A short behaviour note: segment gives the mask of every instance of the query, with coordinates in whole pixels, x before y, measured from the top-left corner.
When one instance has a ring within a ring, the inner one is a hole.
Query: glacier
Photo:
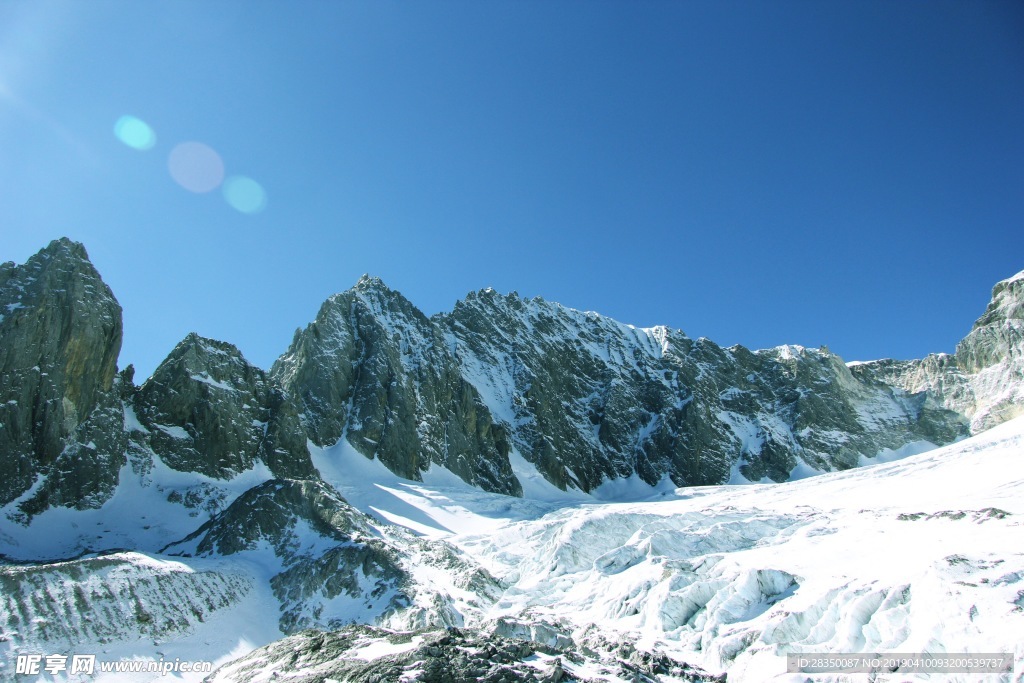
[[[1012,652],[1017,675],[984,679],[1021,681],[1024,659],[1024,418],[1019,418],[952,445],[895,461],[786,483],[673,489],[650,487],[633,501],[610,502],[570,495],[539,501],[483,492],[440,470],[424,481],[403,480],[379,464],[365,461],[355,502],[371,514],[428,535],[494,578],[486,587],[452,585],[453,572],[428,557],[409,561],[407,571],[435,587],[430,599],[451,600],[461,619],[453,626],[499,639],[513,637],[549,650],[527,654],[543,674],[559,652],[579,648],[589,656],[559,658],[565,674],[588,680],[626,681],[621,663],[598,643],[612,641],[734,681],[804,681],[808,676],[785,673],[788,652]],[[273,556],[257,549],[249,557],[174,557],[165,553],[122,553],[33,567],[3,567],[2,642],[8,657],[21,650],[68,647],[141,657],[188,657],[224,663],[212,680],[268,680],[272,670],[301,681],[301,667],[290,670],[279,659],[282,632],[271,623],[281,607],[262,581]],[[447,637],[437,626],[398,617],[358,636],[358,661],[405,657],[411,672],[435,639]],[[108,607],[112,584],[127,587],[151,619],[150,630],[125,625],[125,614]],[[87,630],[40,628],[38,624],[58,624],[80,588],[96,604],[84,610],[96,619]],[[165,614],[179,595],[210,596],[211,613],[181,617]],[[320,543],[313,531],[297,526],[296,543]],[[942,680],[965,681],[982,679],[952,675]],[[84,571],[88,563],[105,565],[102,571]],[[923,675],[900,680],[936,680]],[[42,589],[47,600],[30,597]],[[152,585],[167,581],[160,594]],[[670,676],[650,680],[688,680]]]

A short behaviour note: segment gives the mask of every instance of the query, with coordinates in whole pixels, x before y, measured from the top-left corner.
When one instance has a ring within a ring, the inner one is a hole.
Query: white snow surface
[[[128,549],[154,552],[192,532],[215,512],[224,508],[245,491],[272,478],[272,473],[260,460],[251,469],[240,473],[230,480],[218,480],[201,474],[181,472],[168,467],[156,454],[147,453],[151,461],[142,469],[135,463],[125,463],[119,474],[119,483],[112,497],[97,509],[76,510],[71,508],[53,507],[32,518],[30,524],[5,523],[19,519],[18,505],[32,495],[41,482],[17,499],[0,509],[0,548],[8,558],[18,561],[38,561],[45,558],[68,558],[101,550]],[[197,504],[191,507],[168,500],[175,494],[185,497],[189,493],[196,494]]]
[[[342,443],[312,453],[321,475],[360,510],[429,538],[444,539],[493,573],[507,586],[497,600],[474,600],[435,564],[410,558],[408,566],[424,574],[419,579],[452,597],[467,626],[488,629],[510,621],[585,642],[599,634],[632,642],[640,649],[658,651],[737,681],[804,681],[809,677],[785,674],[787,652],[1013,652],[1016,672],[1010,677],[945,676],[945,681],[1024,681],[1024,416],[950,446],[880,464],[783,483],[674,489],[668,481],[654,488],[637,481],[610,482],[594,495],[559,491],[543,480],[523,458],[512,459],[529,498],[513,498],[476,490],[442,468],[432,467],[421,482],[406,481]],[[83,637],[73,651],[98,653],[110,659],[125,657],[229,661],[282,636],[277,627],[280,605],[267,584],[277,567],[257,552],[210,560],[162,557],[151,539],[146,553],[121,553],[117,567],[154,617],[174,605],[152,587],[184,593],[198,587],[226,598],[201,621],[191,620],[155,639],[128,633],[116,644]],[[124,470],[121,489],[107,505],[95,511],[52,510],[40,516],[24,536],[3,538],[4,545],[29,555],[56,539],[62,551],[84,550],[82,527],[88,524],[138,549],[134,524],[153,524],[150,539],[181,537],[207,517],[166,502],[167,491],[180,487],[177,474],[158,463],[146,474]],[[47,592],[53,600],[73,599],[72,585],[58,580]],[[230,489],[260,482],[267,473],[253,471],[227,485]],[[375,657],[387,650],[368,646],[359,656]],[[329,612],[348,609],[341,603],[323,606]],[[21,651],[49,646],[24,642]],[[907,453],[885,453],[875,463]],[[899,680],[939,680],[903,675]],[[236,494],[226,490],[222,505]]]
[[[214,669],[284,635],[277,627],[278,602],[271,591],[267,576],[246,562],[158,557],[148,554],[129,552],[33,567],[7,568],[5,586],[16,586],[17,593],[0,595],[0,680],[29,680],[13,674],[16,654],[94,654],[99,662],[210,662]],[[199,683],[207,674],[176,672],[169,677],[156,673],[100,673],[98,666],[93,676],[72,675],[41,676],[38,680],[115,683],[140,683],[170,680]],[[58,621],[52,621],[54,614],[66,615]],[[19,572],[37,575],[21,579]],[[88,565],[109,565],[98,570]]]
[[[1002,281],[997,284],[1009,284],[1020,280],[1024,280],[1024,271],[1021,271],[1016,274]]]
[[[729,676],[729,681],[806,680],[785,673],[787,652],[1014,652],[1017,682],[1024,677],[1024,420],[1019,418],[965,441],[913,455],[931,444],[921,443],[865,461],[880,464],[783,483],[674,489],[633,483],[618,493],[631,502],[606,502],[575,492],[543,491],[547,500],[518,499],[484,493],[439,470],[432,470],[422,483],[401,480],[344,445],[317,453],[315,460],[325,478],[336,483],[357,507],[422,534],[447,540],[481,563],[510,587],[484,618],[483,627],[501,618],[548,624],[578,640],[598,630]],[[952,674],[942,680],[983,680]],[[900,680],[936,680],[908,675]]]

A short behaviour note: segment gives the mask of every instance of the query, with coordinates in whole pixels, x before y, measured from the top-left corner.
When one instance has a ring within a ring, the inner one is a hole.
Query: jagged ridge
[[[993,288],[991,300],[984,314],[976,321],[968,335],[958,344],[954,354],[932,354],[921,360],[903,361],[883,360],[860,364],[853,368],[856,375],[893,385],[911,393],[927,394],[943,406],[969,418],[972,433],[978,433],[1007,421],[1024,412],[1024,271],[999,282]]]
[[[300,331],[269,373],[300,400],[310,438],[322,447],[344,438],[367,457],[376,457],[400,476],[415,479],[433,463],[447,467],[469,483],[491,491],[518,494],[512,463],[521,455],[557,487],[591,490],[609,480],[638,476],[652,486],[666,477],[679,486],[789,479],[794,473],[846,469],[887,449],[896,450],[912,442],[947,443],[968,433],[965,419],[924,392],[911,393],[868,375],[856,375],[829,350],[788,347],[752,352],[741,346],[723,349],[707,339],[690,340],[683,332],[664,328],[638,329],[592,313],[583,313],[544,301],[482,290],[457,303],[452,313],[426,318],[406,299],[375,278],[363,278],[352,290],[329,298],[312,324]]]

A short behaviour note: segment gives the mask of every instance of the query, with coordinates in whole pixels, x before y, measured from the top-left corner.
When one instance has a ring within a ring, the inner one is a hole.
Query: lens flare
[[[114,134],[125,145],[137,150],[144,151],[152,148],[156,142],[156,136],[151,127],[143,121],[133,116],[126,115],[119,118],[114,126]]]
[[[258,213],[266,207],[266,193],[260,184],[254,180],[245,176],[233,176],[225,180],[222,190],[225,199],[229,205],[240,212],[248,214]]]
[[[224,163],[218,154],[211,148],[199,142],[186,142],[178,145],[171,151],[168,161],[168,168],[173,179],[186,190],[197,193],[205,193],[216,189],[222,182],[224,178]]]

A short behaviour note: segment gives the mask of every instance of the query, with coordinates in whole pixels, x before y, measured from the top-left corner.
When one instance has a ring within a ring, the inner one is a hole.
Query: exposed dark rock
[[[881,361],[849,367],[826,349],[783,347],[754,352],[739,346],[727,348],[665,328],[640,329],[543,301],[486,290],[468,295],[451,313],[428,318],[376,278],[365,277],[351,290],[331,297],[268,374],[246,362],[234,346],[189,334],[137,391],[130,370],[114,378],[121,333],[120,308],[78,244],[59,239],[22,266],[0,265],[0,365],[0,472],[0,504],[11,502],[39,484],[19,505],[29,515],[54,505],[97,506],[111,495],[127,450],[142,455],[149,449],[174,469],[226,480],[263,462],[277,478],[316,478],[305,439],[327,447],[343,437],[364,456],[377,458],[396,474],[416,480],[433,463],[486,490],[520,496],[522,487],[511,466],[517,452],[557,486],[591,491],[603,482],[635,475],[651,485],[666,479],[683,486],[722,483],[740,475],[749,480],[785,481],[802,466],[821,471],[854,467],[865,457],[921,440],[943,445],[966,434],[968,417],[976,430],[1014,416],[1024,404],[1023,320],[1024,277],[997,283],[990,306],[953,356],[932,356],[922,361]],[[130,404],[143,428],[125,433],[121,402]]]
[[[480,291],[457,303],[453,312],[427,319],[400,295],[373,278],[364,278],[354,289],[331,298],[271,371],[302,402],[311,439],[326,446],[345,436],[358,451],[377,458],[400,476],[415,478],[431,463],[442,464],[470,483],[492,491],[518,493],[518,482],[511,472],[508,455],[514,448],[556,486],[591,491],[603,482],[635,475],[652,485],[667,477],[678,486],[729,482],[734,467],[749,480],[785,481],[801,463],[821,471],[854,467],[861,459],[920,440],[943,444],[967,433],[964,419],[924,395],[912,396],[870,377],[855,377],[840,359],[828,351],[789,347],[753,352],[739,346],[726,349],[666,328],[640,329],[536,299]]]
[[[310,438],[320,446],[332,445],[344,434],[355,449],[369,457],[376,457],[398,475],[415,480],[432,463],[443,465],[473,485],[496,492],[520,495],[522,490],[509,465],[509,443],[505,427],[496,423],[475,388],[464,379],[441,328],[437,327],[400,294],[387,288],[378,278],[363,277],[352,290],[333,296],[323,305],[315,321],[298,333],[289,349],[272,367],[270,374],[301,402]]]
[[[225,479],[251,468],[262,460],[276,477],[306,478],[315,476],[297,409],[289,397],[258,368],[248,363],[234,345],[201,337],[193,333],[178,344],[140,389],[134,399],[135,410],[140,422],[148,429],[151,448],[168,465],[181,471],[201,473],[211,477]]]
[[[398,528],[382,526],[349,505],[336,491],[318,480],[270,480],[248,491],[188,537],[165,548],[164,553],[200,556],[224,556],[250,552],[270,552],[282,568],[271,580],[272,589],[282,605],[280,628],[287,634],[311,627],[337,627],[360,619],[417,626],[457,625],[463,620],[446,595],[432,593],[430,587],[421,585],[408,564],[414,556],[419,566],[426,565],[449,574],[457,587],[486,601],[497,599],[501,586],[487,572],[447,544],[420,539]],[[324,606],[341,595],[360,607],[335,614]]]
[[[10,262],[0,265],[0,477],[0,506],[24,495],[40,476],[42,485],[21,504],[24,511],[32,514],[53,505],[83,508],[99,506],[113,492],[124,457],[123,421],[114,382],[122,335],[121,307],[89,261],[84,246],[66,239],[55,240],[20,267]]]

